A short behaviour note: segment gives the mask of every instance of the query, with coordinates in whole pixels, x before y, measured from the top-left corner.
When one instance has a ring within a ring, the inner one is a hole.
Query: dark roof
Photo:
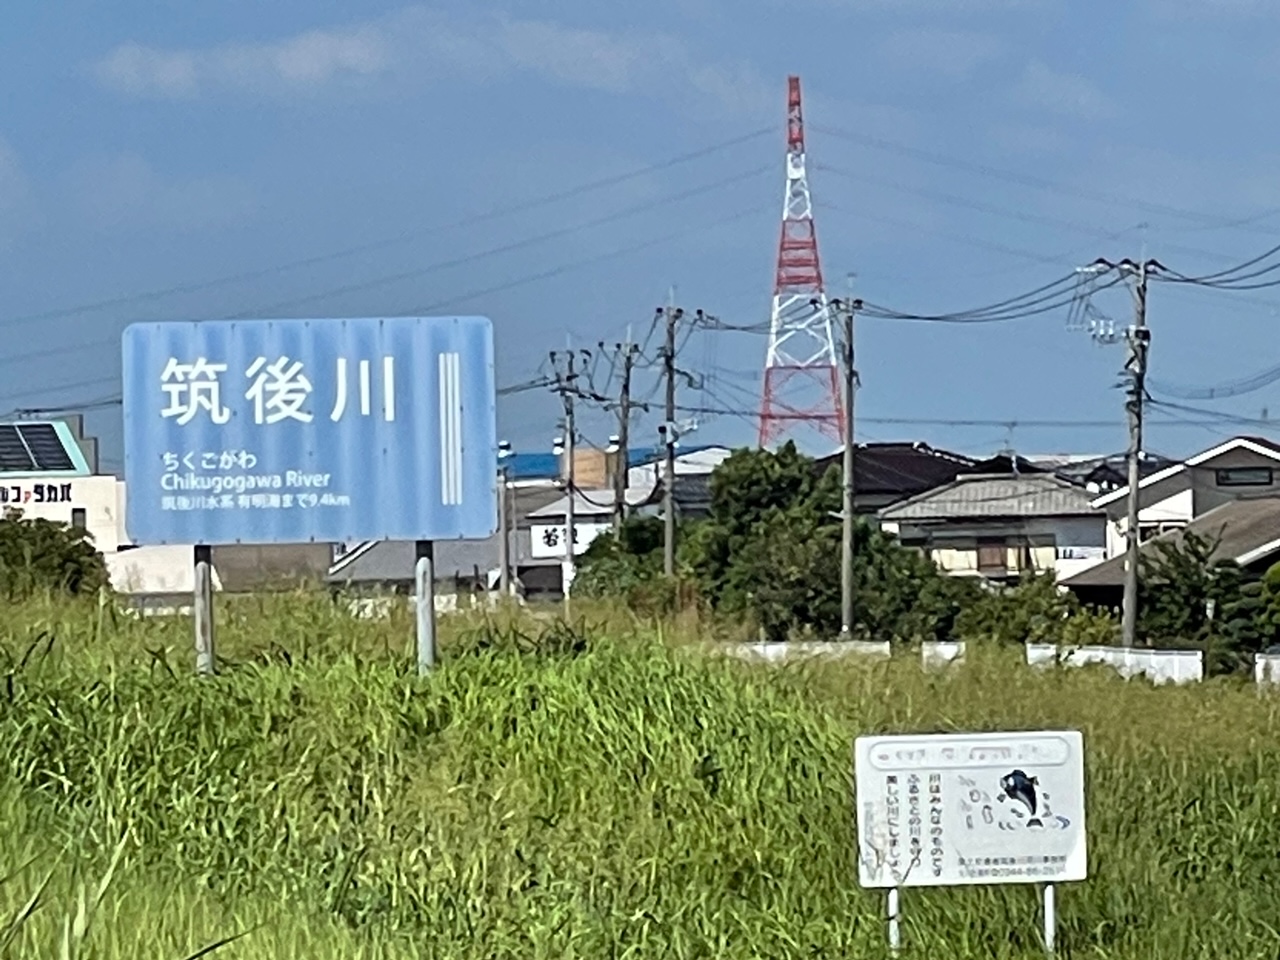
[[[1264,437],[1251,435],[1244,435],[1239,438],[1269,449],[1280,454],[1280,444],[1270,439]]]
[[[66,448],[54,424],[45,422],[0,423],[0,472],[61,472],[74,470],[76,465]]]
[[[1280,550],[1280,496],[1235,499],[1202,515],[1179,530],[1170,532],[1143,543],[1140,552],[1149,553],[1156,543],[1181,543],[1187,530],[1218,543],[1211,559],[1254,562]],[[1125,556],[1119,555],[1089,568],[1062,582],[1069,587],[1120,586],[1123,582]],[[1250,555],[1258,551],[1265,551],[1255,557]]]
[[[968,472],[976,474],[1043,474],[1051,471],[1020,456],[1011,456],[1007,454],[998,454],[992,457],[976,462]]]
[[[674,480],[672,493],[676,504],[677,513],[692,516],[706,515],[711,509],[711,474],[677,474]]]
[[[920,522],[967,519],[987,519],[1017,517],[1096,516],[1103,523],[1106,515],[1091,506],[1090,496],[1084,489],[1050,474],[1031,474],[973,475],[961,476],[952,482],[881,510],[880,518],[893,521]]]
[[[912,496],[954,480],[958,474],[973,472],[976,461],[969,457],[934,448],[920,442],[858,444],[856,448],[854,474],[856,492],[864,495],[877,494],[881,495]],[[842,453],[838,452],[818,461],[819,469],[825,471],[829,466],[841,464]]]

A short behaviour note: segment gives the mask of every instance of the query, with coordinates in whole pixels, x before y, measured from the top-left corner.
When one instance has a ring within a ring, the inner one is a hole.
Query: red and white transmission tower
[[[788,105],[786,186],[759,426],[759,445],[764,448],[799,426],[809,426],[842,444],[844,436],[844,414],[840,398],[839,375],[832,331],[832,317],[823,282],[806,170],[800,79],[794,76],[788,78]]]

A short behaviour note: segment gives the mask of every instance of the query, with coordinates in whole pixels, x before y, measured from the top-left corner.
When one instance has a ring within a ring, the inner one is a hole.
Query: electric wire
[[[130,306],[180,294],[198,292],[229,284],[263,278],[294,269],[322,264],[389,247],[443,231],[457,229],[582,196],[586,193],[613,186],[720,152],[774,132],[773,127],[764,127],[671,158],[510,205],[497,207],[444,224],[402,233],[395,236],[281,264],[273,267],[241,272],[201,281],[195,281],[128,295],[14,317],[0,319],[0,326],[13,326],[79,315],[117,307]]]

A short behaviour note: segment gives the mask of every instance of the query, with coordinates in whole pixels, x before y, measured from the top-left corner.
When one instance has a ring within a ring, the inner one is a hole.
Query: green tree
[[[1187,530],[1176,540],[1156,542],[1140,554],[1139,578],[1139,634],[1144,645],[1200,649],[1206,652],[1206,673],[1217,674],[1243,668],[1262,642],[1263,585],[1249,583],[1244,571],[1232,560],[1214,559],[1220,538],[1211,539]]]
[[[966,606],[957,619],[956,632],[963,637],[976,640],[992,640],[1003,643],[1045,643],[1075,645],[1115,643],[1118,625],[1113,617],[1083,608],[1074,595],[1059,588],[1053,574],[1025,575],[1017,584],[1009,586],[984,586]]]
[[[0,590],[11,600],[42,591],[59,591],[71,593],[92,593],[107,585],[109,580],[104,560],[87,531],[75,529],[68,525],[42,519],[24,519],[19,511],[9,509],[0,518]]]
[[[777,451],[743,450],[735,452],[712,474],[710,516],[688,537],[682,557],[704,596],[716,609],[752,618],[770,639],[783,639],[802,632],[833,636],[840,628],[840,471],[835,466],[820,474],[813,460],[800,454],[790,442]],[[863,521],[855,526],[854,565],[855,601],[853,630],[861,639],[911,641],[948,636],[968,587],[942,576],[929,560]]]
[[[637,609],[667,609],[674,601],[676,594],[670,586],[663,583],[663,566],[662,555],[664,532],[662,518],[648,517],[631,517],[623,523],[618,537],[608,534],[597,537],[580,557],[572,588],[573,595],[592,598],[619,597]]]

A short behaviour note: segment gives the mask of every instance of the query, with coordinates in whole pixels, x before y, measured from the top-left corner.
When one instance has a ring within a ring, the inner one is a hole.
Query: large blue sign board
[[[126,529],[139,544],[255,544],[487,538],[496,528],[496,423],[492,325],[484,317],[142,323],[129,326],[123,334],[124,425],[127,490]]]

